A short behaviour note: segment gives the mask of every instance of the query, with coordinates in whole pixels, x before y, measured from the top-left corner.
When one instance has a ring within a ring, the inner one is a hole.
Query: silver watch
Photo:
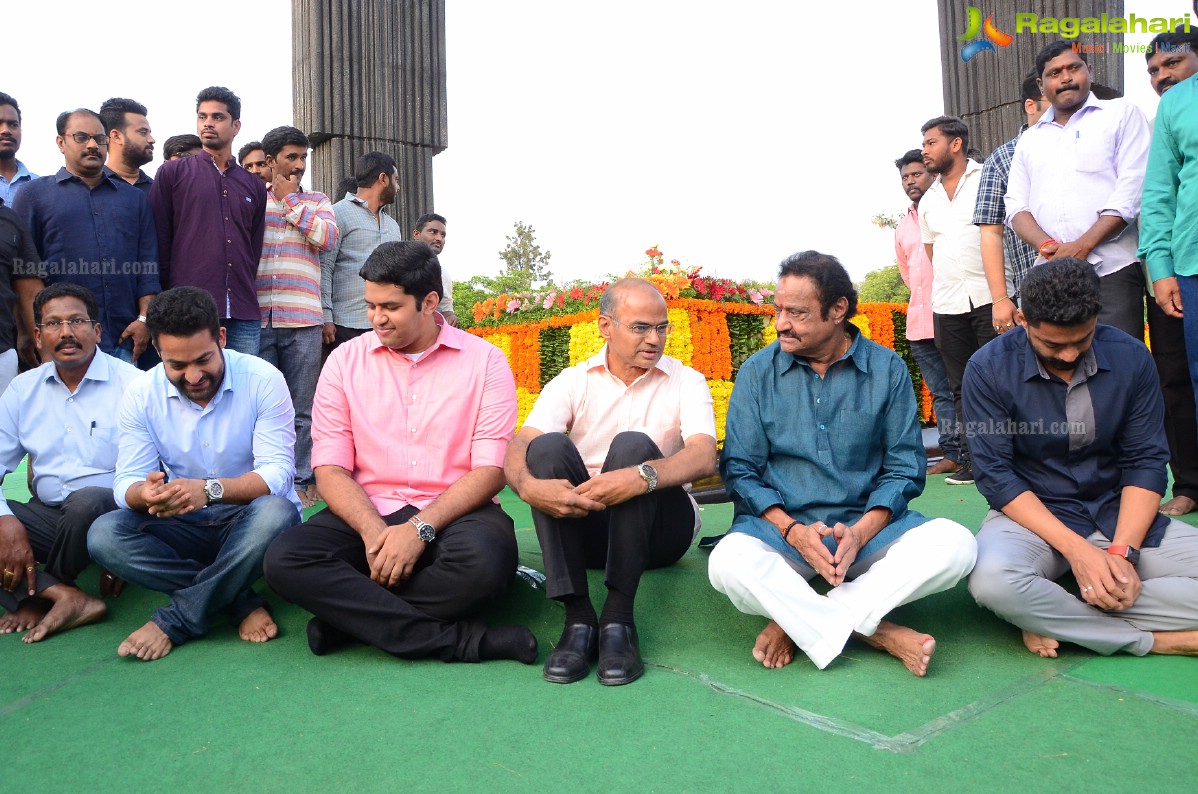
[[[426,543],[431,543],[435,538],[435,528],[431,524],[420,519],[418,516],[414,515],[408,521],[417,528],[417,532],[419,539]]]
[[[654,467],[646,463],[641,463],[636,468],[640,476],[644,479],[648,486],[646,493],[651,493],[655,490],[657,483],[658,475]]]
[[[204,488],[204,492],[206,496],[208,504],[218,503],[222,501],[224,492],[223,484],[217,479],[210,479],[205,481]]]

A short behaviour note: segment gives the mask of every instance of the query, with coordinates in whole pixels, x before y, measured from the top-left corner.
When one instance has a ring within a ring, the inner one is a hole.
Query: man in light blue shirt
[[[0,200],[10,207],[18,191],[22,186],[37,178],[36,174],[31,173],[23,163],[15,158],[21,143],[21,113],[17,101],[9,95],[0,91]]]
[[[238,625],[241,639],[262,643],[276,637],[278,629],[252,585],[261,576],[264,551],[277,534],[300,521],[300,506],[294,492],[294,411],[283,375],[259,358],[227,349],[215,302],[205,289],[180,286],[157,295],[147,310],[147,325],[162,362],[128,390],[120,411],[120,442],[113,496],[122,509],[102,517],[92,527],[87,543],[93,559],[125,580],[169,594],[170,602],[119,645],[118,654],[152,661],[168,654],[175,646],[206,633],[212,620],[221,613]]]
[[[116,509],[112,488],[116,458],[116,412],[127,386],[142,374],[130,365],[98,352],[100,330],[94,297],[84,287],[61,282],[39,292],[33,302],[36,337],[46,363],[15,378],[0,399],[0,463],[4,474],[12,473],[28,453],[34,475],[29,503],[7,502],[0,494],[0,606],[8,612],[0,621],[0,634],[25,631],[25,642],[37,642],[48,635],[98,620],[106,611],[104,603],[75,587],[75,577],[91,564],[86,543],[88,528],[98,516]],[[119,586],[108,573],[101,576],[101,594],[119,592]],[[35,569],[38,561],[45,563],[42,572]]]

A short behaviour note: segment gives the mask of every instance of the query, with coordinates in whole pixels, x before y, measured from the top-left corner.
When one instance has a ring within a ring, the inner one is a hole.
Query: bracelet
[[[992,302],[992,305],[996,306],[1004,300],[1011,300],[1010,295],[1005,295],[1000,298]]]
[[[801,522],[797,520],[793,520],[782,532],[782,536],[784,540],[787,540],[789,531],[795,526],[800,524]]]
[[[1044,255],[1044,248],[1051,244],[1059,246],[1059,243],[1055,240],[1050,238],[1041,244],[1038,250],[1041,255]]]

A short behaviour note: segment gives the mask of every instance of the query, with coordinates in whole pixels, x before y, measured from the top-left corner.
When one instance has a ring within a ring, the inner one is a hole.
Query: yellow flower
[[[850,319],[850,324],[851,323],[858,327],[866,338],[872,338],[870,324],[869,320],[865,313],[861,312]]]
[[[777,340],[777,333],[772,318],[766,317],[762,333],[763,343],[763,347],[768,346]]]
[[[508,334],[500,333],[483,336],[484,340],[499,348],[503,353],[506,359],[511,360],[511,338]]]
[[[672,333],[667,337],[664,354],[680,360],[686,366],[691,366],[693,353],[690,322],[689,314],[683,309],[668,309],[668,320],[674,327]]]
[[[708,380],[707,383],[712,394],[717,436],[717,441],[721,443],[725,440],[725,431],[729,401],[734,382],[726,380]]]
[[[576,324],[571,327],[569,352],[570,356],[570,365],[573,366],[592,357],[602,349],[605,341],[599,333],[596,320]]]
[[[523,387],[517,387],[518,415],[515,431],[519,431],[527,417],[531,411],[539,395]]]

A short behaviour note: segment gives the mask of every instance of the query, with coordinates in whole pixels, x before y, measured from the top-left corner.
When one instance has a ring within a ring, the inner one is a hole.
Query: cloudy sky
[[[499,271],[498,252],[517,219],[532,225],[558,279],[593,278],[637,266],[647,246],[723,277],[771,279],[785,254],[812,248],[838,255],[856,278],[893,261],[892,235],[871,225],[871,216],[906,209],[892,159],[919,144],[921,123],[942,112],[935,0],[900,3],[865,0],[850,5],[782,2],[700,3],[677,0],[610,0],[601,4],[564,3],[559,0],[449,0],[447,14],[449,148],[434,160],[436,210],[448,217],[450,234],[443,261],[455,278]],[[6,66],[0,88],[20,100],[25,121],[21,159],[39,174],[53,173],[61,164],[53,124],[59,111],[78,106],[96,108],[108,96],[129,96],[146,104],[158,143],[174,133],[194,132],[194,95],[204,85],[227,84],[243,98],[243,130],[235,146],[291,121],[291,4],[286,0],[207,0],[194,14],[161,2],[119,1],[81,13],[59,3],[20,3],[6,9]],[[1143,55],[1130,55],[1126,65],[1128,96],[1152,117],[1156,102],[1145,77]],[[1126,11],[1142,16],[1180,16],[1191,9],[1189,0],[1127,0]]]

